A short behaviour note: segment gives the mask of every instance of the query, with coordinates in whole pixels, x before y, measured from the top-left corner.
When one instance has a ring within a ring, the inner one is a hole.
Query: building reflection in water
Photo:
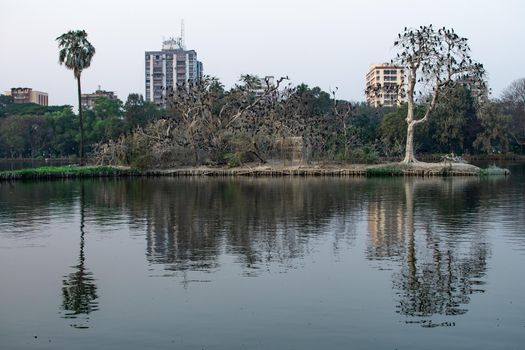
[[[212,272],[221,267],[221,257],[230,256],[243,267],[243,274],[253,276],[276,266],[288,269],[296,268],[320,244],[332,239],[335,255],[343,244],[353,244],[363,213],[367,219],[366,258],[392,270],[393,287],[397,296],[396,312],[407,317],[407,322],[419,322],[424,326],[449,325],[450,316],[465,313],[472,294],[484,291],[483,283],[489,251],[482,213],[488,204],[481,198],[480,179],[340,179],[177,179],[163,178],[152,181],[148,179],[86,182],[86,203],[90,207],[90,218],[102,222],[112,220],[111,213],[124,217],[132,229],[132,234],[145,235],[147,260],[150,264],[161,265],[168,275],[180,272],[185,277],[189,271]],[[69,316],[87,315],[97,308],[97,289],[92,275],[84,267],[83,199],[81,209],[82,221],[80,259],[75,271],[64,282],[64,309],[70,311]]]
[[[232,255],[245,267],[245,274],[252,275],[260,268],[274,262],[292,268],[311,248],[311,240],[328,235],[328,227],[335,226],[337,245],[346,240],[352,240],[355,233],[353,225],[344,220],[335,219],[338,209],[336,203],[338,199],[332,197],[335,193],[322,181],[311,181],[306,185],[304,181],[287,181],[271,179],[258,179],[254,181],[234,181],[230,180],[212,181],[187,180],[176,182],[160,181],[149,193],[140,211],[135,210],[136,215],[145,215],[147,238],[147,257],[150,262],[164,264],[167,270],[176,271],[193,270],[210,271],[218,267],[220,256],[224,254]]]
[[[300,265],[303,257],[309,254],[317,242],[334,238],[334,252],[342,242],[353,242],[356,236],[356,223],[363,212],[368,217],[366,257],[371,260],[381,261],[384,267],[392,270],[393,286],[397,296],[396,311],[426,326],[435,326],[426,319],[434,315],[450,316],[465,313],[472,293],[483,292],[483,283],[489,247],[484,235],[479,179],[428,179],[358,180],[339,181],[316,179],[286,181],[282,179],[209,180],[205,179],[158,179],[154,181],[113,182],[109,190],[99,186],[92,193],[94,202],[127,207],[132,226],[142,227],[146,234],[146,257],[151,264],[162,264],[167,272],[204,271],[209,272],[220,267],[220,257],[224,255],[234,256],[247,275],[255,275],[273,263],[290,268]]]
[[[368,242],[366,256],[373,259],[394,258],[402,255],[405,233],[405,215],[403,203],[397,198],[390,200],[377,193],[371,193],[368,198],[367,208],[368,224]]]
[[[31,240],[35,234],[49,234],[42,229],[54,214],[74,219],[80,210],[80,247],[78,262],[64,278],[61,288],[62,303],[60,307],[62,317],[76,319],[74,326],[87,328],[90,314],[98,309],[99,294],[93,274],[86,267],[85,237],[86,212],[93,231],[113,227],[129,226],[131,234],[145,239],[145,256],[148,263],[165,269],[168,275],[198,271],[212,272],[221,267],[221,262],[234,260],[246,275],[257,275],[270,268],[295,269],[322,244],[333,243],[333,253],[345,252],[341,247],[354,244],[357,234],[366,234],[365,257],[379,266],[391,270],[392,286],[395,293],[395,310],[409,322],[420,322],[423,326],[450,325],[455,321],[454,315],[465,314],[473,294],[484,292],[490,245],[486,234],[492,222],[507,227],[503,241],[514,249],[524,250],[525,238],[520,223],[524,222],[523,180],[517,184],[506,180],[481,180],[476,178],[432,179],[336,179],[332,178],[226,179],[193,178],[189,179],[156,178],[152,179],[105,179],[57,182],[1,184],[0,189],[0,226],[8,228],[8,234],[23,240]],[[79,187],[81,192],[78,198],[73,194]]]
[[[350,213],[357,213],[363,204],[358,192],[354,190],[357,185],[365,183],[366,179],[352,179],[348,181],[334,181],[330,179],[310,179],[268,178],[260,179],[159,178],[152,180],[146,179],[86,182],[90,188],[86,193],[90,206],[90,220],[96,220],[100,223],[111,218],[111,213],[127,217],[133,234],[146,236],[146,256],[149,263],[163,265],[166,272],[188,271],[212,271],[220,267],[221,256],[232,256],[243,268],[243,273],[252,275],[274,263],[284,268],[293,268],[316,244],[332,240],[335,253],[343,244],[352,244],[356,234],[355,221]]]

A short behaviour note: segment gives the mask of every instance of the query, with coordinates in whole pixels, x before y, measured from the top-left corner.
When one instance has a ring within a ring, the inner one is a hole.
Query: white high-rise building
[[[145,51],[145,99],[154,103],[160,107],[166,107],[166,97],[174,87],[179,86],[202,79],[203,73],[203,63],[197,60],[197,54],[195,50],[186,50],[183,37],[178,38],[170,38],[164,41],[162,47],[162,51]]]

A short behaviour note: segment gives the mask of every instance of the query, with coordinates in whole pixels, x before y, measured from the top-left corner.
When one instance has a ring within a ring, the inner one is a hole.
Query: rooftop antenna
[[[185,34],[184,19],[181,19],[181,46],[184,50],[185,48]]]

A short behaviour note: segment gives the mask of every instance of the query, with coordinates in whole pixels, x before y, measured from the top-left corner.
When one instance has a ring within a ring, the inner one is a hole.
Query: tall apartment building
[[[389,107],[402,105],[406,100],[401,92],[404,82],[404,74],[403,67],[385,63],[386,64],[377,64],[371,65],[366,77],[367,103],[376,107],[382,106]],[[373,88],[378,86],[382,88],[378,91]]]
[[[171,38],[163,42],[162,51],[145,51],[145,95],[146,100],[153,102],[160,107],[165,107],[166,103],[166,96],[174,87],[183,85],[189,82],[196,81],[202,79],[203,73],[203,63],[197,60],[197,54],[195,50],[186,50],[183,37],[178,38]]]
[[[101,98],[102,97],[110,99],[117,99],[117,97],[113,91],[108,91],[102,90],[99,88],[93,93],[81,94],[81,103],[83,108],[89,109],[93,108],[95,102],[97,98]]]
[[[48,95],[47,93],[34,90],[31,88],[24,88],[18,87],[20,88],[11,88],[10,94],[12,97],[14,103],[33,103],[38,104],[44,106],[48,106]]]

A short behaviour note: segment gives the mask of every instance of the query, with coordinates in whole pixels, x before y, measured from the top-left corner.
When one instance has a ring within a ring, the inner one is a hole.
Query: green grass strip
[[[72,165],[67,166],[47,167],[31,168],[8,171],[0,171],[0,179],[27,179],[50,178],[86,177],[122,176],[123,175],[135,175],[139,173],[135,170],[131,169],[124,169],[107,166],[93,166],[83,167]]]

